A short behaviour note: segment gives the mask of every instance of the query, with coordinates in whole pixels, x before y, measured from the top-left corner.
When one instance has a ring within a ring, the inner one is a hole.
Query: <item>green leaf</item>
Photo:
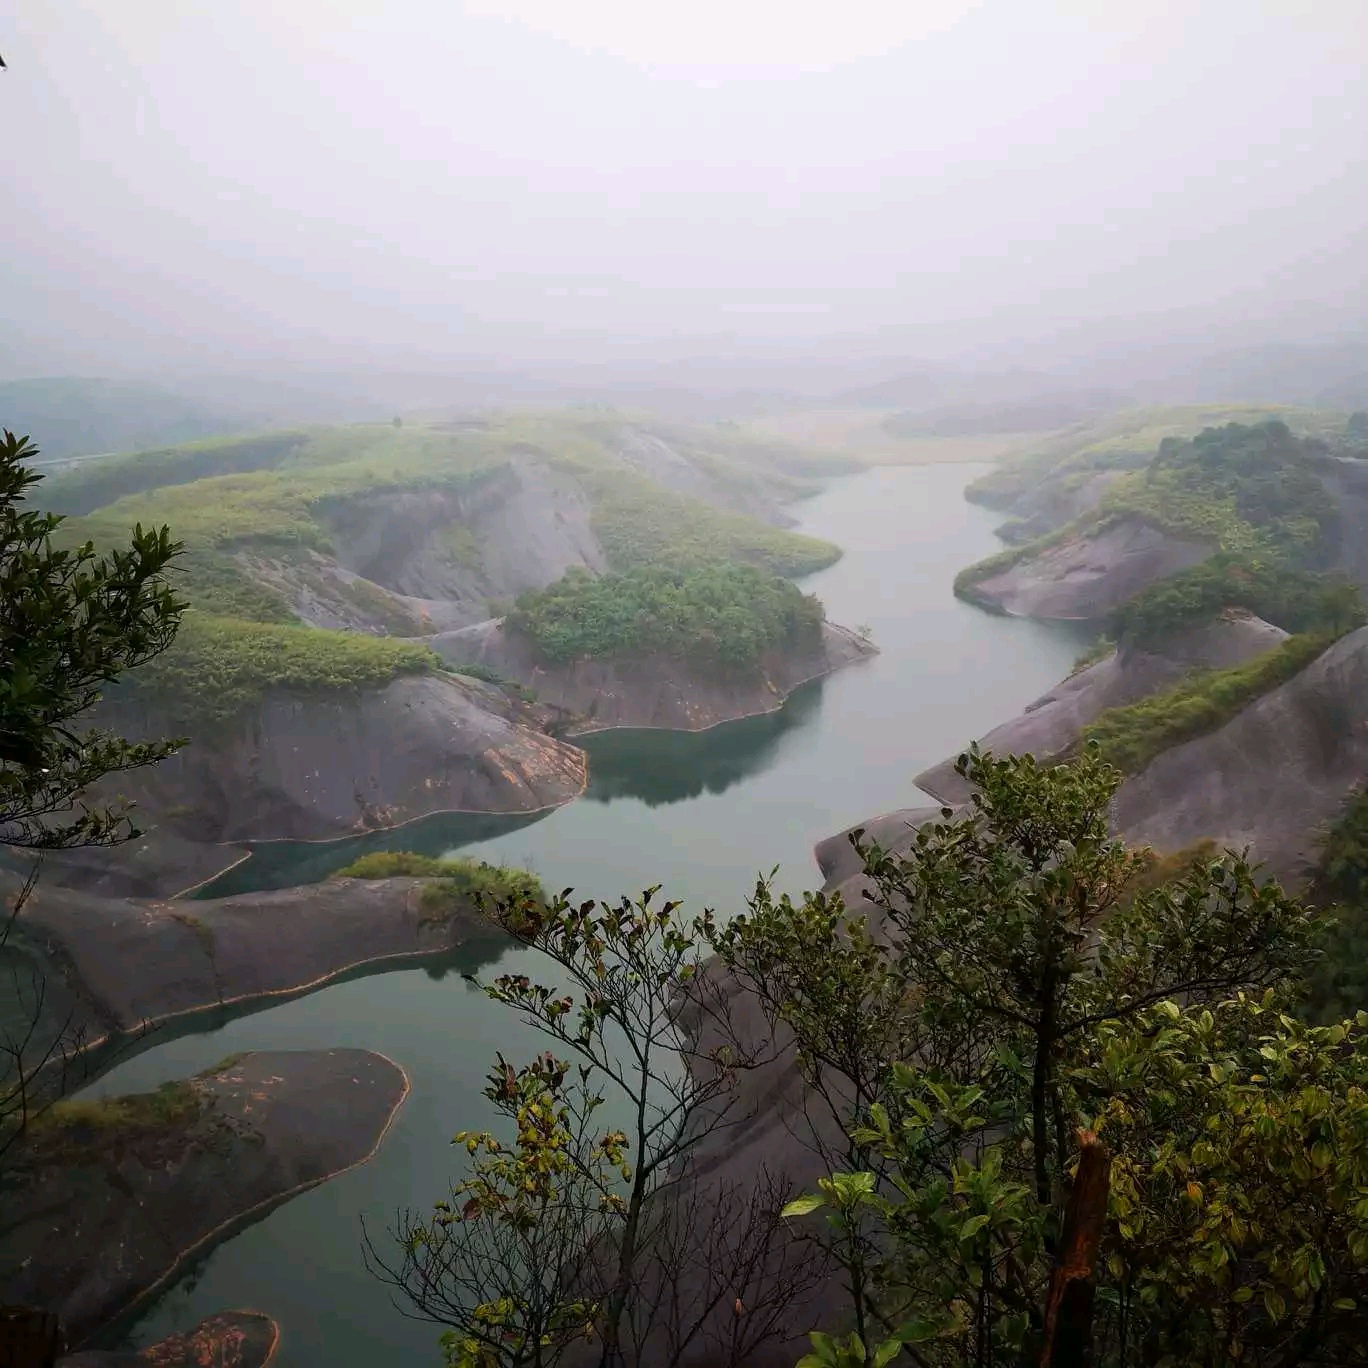
[[[958,1237],[961,1242],[971,1239],[989,1223],[990,1217],[985,1214],[979,1214],[968,1219],[961,1225]]]
[[[780,1213],[781,1217],[788,1218],[808,1215],[825,1205],[825,1200],[821,1195],[813,1194],[808,1194],[792,1200],[783,1207]]]
[[[896,1338],[889,1338],[878,1346],[872,1360],[873,1368],[885,1368],[902,1351],[902,1342]]]

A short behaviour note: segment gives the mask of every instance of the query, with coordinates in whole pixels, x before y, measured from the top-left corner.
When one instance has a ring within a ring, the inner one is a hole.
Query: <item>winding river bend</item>
[[[834,482],[799,508],[800,530],[840,543],[844,559],[806,582],[838,623],[870,626],[881,655],[798,692],[781,711],[696,735],[626,730],[587,738],[592,778],[585,798],[528,825],[442,818],[363,843],[439,853],[449,849],[533,868],[549,887],[609,898],[657,884],[690,907],[739,911],[759,872],[779,866],[777,886],[795,892],[819,882],[810,849],[815,841],[869,815],[917,802],[912,776],[1021,708],[1063,675],[1081,647],[1070,628],[986,615],[953,599],[951,583],[958,568],[997,549],[992,515],[963,501],[963,487],[981,470],[962,465],[878,469]],[[405,1319],[362,1266],[361,1223],[381,1239],[397,1208],[430,1206],[460,1165],[448,1142],[455,1130],[483,1125],[489,1113],[478,1091],[496,1049],[517,1061],[537,1048],[530,1033],[460,979],[482,961],[474,947],[460,964],[358,977],[302,999],[158,1044],[101,1079],[102,1094],[140,1089],[210,1066],[232,1052],[257,1048],[369,1047],[395,1058],[411,1076],[412,1092],[375,1160],[289,1202],[220,1247],[147,1306],[126,1333],[133,1344],[146,1344],[224,1308],[253,1308],[272,1313],[282,1326],[278,1368],[371,1368],[376,1364],[435,1364],[437,1328]],[[219,893],[312,880],[354,857],[357,845],[264,847],[213,889]],[[485,954],[485,972],[501,972],[531,958],[527,951]]]

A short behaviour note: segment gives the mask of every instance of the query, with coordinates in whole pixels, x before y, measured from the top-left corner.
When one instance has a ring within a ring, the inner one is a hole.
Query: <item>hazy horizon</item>
[[[888,4],[704,3],[658,15],[623,0],[473,0],[443,8],[402,0],[248,0],[228,8],[160,0],[32,0],[0,35],[0,118],[15,135],[2,176],[12,210],[0,276],[3,374],[170,374],[282,367],[631,367],[665,372],[694,357],[745,371],[844,365],[854,376],[902,357],[938,364],[1051,367],[1123,352],[1363,339],[1368,295],[1368,87],[1357,70],[1368,32],[1362,0],[1321,0],[1312,13],[1282,0],[1102,3],[945,0],[933,9]]]

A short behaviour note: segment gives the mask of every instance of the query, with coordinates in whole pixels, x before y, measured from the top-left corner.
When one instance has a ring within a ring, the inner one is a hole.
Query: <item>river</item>
[[[697,735],[636,731],[587,738],[592,780],[584,798],[530,824],[444,819],[345,846],[266,847],[214,890],[260,887],[320,877],[354,855],[357,844],[465,853],[534,869],[549,886],[607,898],[661,883],[667,895],[726,915],[741,910],[758,873],[779,866],[777,887],[795,892],[818,883],[812,843],[867,816],[920,801],[912,776],[1020,709],[1065,674],[1082,645],[1069,627],[989,616],[955,600],[950,589],[957,569],[997,549],[992,515],[963,501],[963,487],[981,468],[945,465],[878,469],[838,480],[795,510],[805,531],[845,547],[843,560],[803,583],[823,598],[832,621],[870,627],[880,655],[802,690],[780,712]],[[381,1239],[397,1208],[430,1206],[461,1166],[448,1141],[456,1130],[485,1124],[490,1111],[478,1091],[496,1049],[517,1061],[539,1049],[529,1031],[463,981],[458,970],[477,966],[474,954],[464,964],[370,975],[194,1034],[163,1041],[102,1078],[99,1093],[132,1092],[209,1066],[232,1052],[256,1048],[370,1047],[395,1058],[410,1074],[413,1090],[375,1160],[280,1207],[214,1251],[148,1306],[127,1334],[140,1346],[225,1308],[254,1308],[272,1313],[283,1326],[276,1368],[367,1368],[438,1363],[437,1328],[404,1318],[362,1264],[360,1222]],[[536,971],[530,952],[508,951],[481,972]]]

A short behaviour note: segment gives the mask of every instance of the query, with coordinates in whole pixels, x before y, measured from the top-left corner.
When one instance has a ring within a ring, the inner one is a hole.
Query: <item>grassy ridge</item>
[[[1278,648],[1253,660],[1228,669],[1197,672],[1172,687],[1127,706],[1106,710],[1083,729],[1078,745],[1097,740],[1105,757],[1125,773],[1137,774],[1165,750],[1218,729],[1256,699],[1294,677],[1332,644],[1336,637],[1329,633],[1307,633],[1286,639]]]
[[[1107,491],[1099,508],[1035,540],[1014,546],[963,569],[955,579],[955,592],[972,599],[972,587],[1075,536],[1097,536],[1124,519],[1138,519],[1172,535],[1210,543],[1213,549],[1255,564],[1261,558],[1276,558],[1288,564],[1306,558],[1335,514],[1335,505],[1310,466],[1311,450],[1279,420],[1252,427],[1235,424],[1205,430],[1190,441],[1167,437],[1144,467],[1120,478]]]
[[[251,436],[214,438],[115,457],[103,458],[49,479],[43,489],[45,504],[56,512],[85,514],[121,499],[153,489],[181,485],[210,477],[277,468],[304,445],[309,435],[304,430],[286,430]]]
[[[1135,468],[1146,465],[1164,439],[1192,437],[1207,428],[1219,428],[1231,423],[1257,425],[1274,419],[1282,422],[1299,435],[1331,438],[1341,430],[1345,415],[1318,410],[1272,405],[1197,405],[1148,408],[1124,411],[1093,422],[1079,424],[1053,436],[1033,443],[1026,455],[1003,464],[969,485],[966,498],[994,506],[1006,503],[1028,491],[1046,476],[1069,470],[1084,478],[1094,471]]]
[[[188,611],[173,647],[128,676],[129,689],[166,698],[176,722],[203,725],[226,724],[264,699],[269,692],[333,693],[380,687],[405,674],[423,673],[440,668],[440,661],[426,646],[396,639],[318,629],[295,624],[264,624],[212,617]]]
[[[134,676],[133,687],[166,695],[186,722],[226,723],[276,689],[318,692],[383,685],[398,674],[431,667],[435,659],[419,646],[298,626],[283,593],[254,576],[249,560],[255,550],[294,563],[307,583],[309,553],[331,552],[335,517],[388,491],[465,492],[505,470],[511,459],[538,459],[575,478],[591,500],[593,525],[614,568],[630,572],[656,563],[701,570],[726,561],[784,574],[801,574],[837,560],[840,549],[674,493],[624,465],[618,449],[652,454],[653,433],[616,417],[585,415],[515,415],[472,430],[383,424],[294,431],[194,444],[118,458],[67,479],[67,496],[102,506],[66,522],[58,535],[66,543],[118,544],[134,524],[167,524],[186,547],[178,588],[192,607],[176,647]],[[802,492],[794,477],[776,471],[784,446],[698,429],[687,448],[715,473],[724,453],[734,452],[737,468],[728,476],[736,492]],[[369,618],[398,631],[415,630],[407,615],[358,584],[350,595]],[[445,555],[467,569],[479,564],[480,548],[470,529],[455,523],[442,534]],[[738,657],[735,615],[718,629],[719,657]]]
[[[807,646],[819,641],[823,614],[820,603],[783,578],[749,566],[724,563],[689,569],[658,566],[596,577],[575,570],[550,588],[521,595],[507,618],[508,629],[529,638],[547,659],[558,662],[636,654],[660,655],[726,670],[754,669],[765,652],[779,646]]]
[[[660,488],[642,476],[613,474],[597,476],[590,485],[593,502],[592,526],[613,568],[624,572],[660,563],[685,567],[709,566],[728,561],[763,568],[776,574],[798,576],[820,570],[840,559],[840,549],[833,544],[765,525],[749,517],[724,513],[698,500]]]
[[[411,852],[380,851],[364,855],[336,872],[330,877],[374,880],[398,877],[415,877],[431,880],[420,893],[420,907],[430,916],[448,915],[460,907],[488,900],[499,902],[525,898],[545,903],[546,893],[540,881],[528,871],[511,867],[493,865],[466,857],[434,858]]]

